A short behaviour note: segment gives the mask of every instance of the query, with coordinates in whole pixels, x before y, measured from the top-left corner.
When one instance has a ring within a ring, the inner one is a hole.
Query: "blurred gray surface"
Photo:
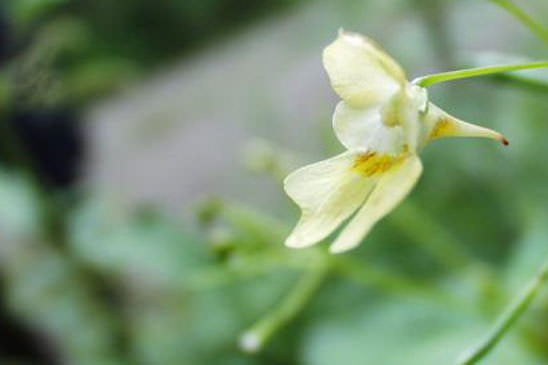
[[[326,146],[336,146],[333,137],[325,132],[329,128],[331,112],[338,98],[331,91],[321,64],[321,50],[335,37],[338,26],[366,33],[380,42],[402,63],[412,76],[443,69],[441,53],[421,24],[420,13],[398,1],[314,1],[250,28],[229,40],[217,44],[167,70],[162,70],[123,93],[92,107],[87,116],[87,160],[84,171],[84,183],[94,190],[114,195],[121,201],[132,203],[152,203],[173,212],[179,212],[200,198],[212,194],[221,195],[249,202],[256,206],[285,204],[283,196],[274,183],[257,177],[241,178],[243,172],[241,152],[249,137],[260,136],[303,154],[305,161],[326,157]],[[441,24],[450,28],[448,33],[455,35],[456,55],[490,48],[518,52],[523,43],[515,44],[514,39],[533,39],[517,22],[488,2],[466,1],[448,1],[443,12],[433,16],[445,16]],[[425,49],[408,49],[410,44],[425,44]],[[500,24],[494,29],[484,29],[484,24]]]

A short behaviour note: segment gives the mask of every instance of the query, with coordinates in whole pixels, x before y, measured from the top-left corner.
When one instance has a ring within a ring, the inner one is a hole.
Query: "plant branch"
[[[296,284],[278,307],[255,323],[251,328],[244,332],[240,339],[240,346],[244,351],[252,353],[260,351],[266,342],[270,339],[272,335],[289,322],[303,309],[319,288],[323,282],[328,270],[326,265],[319,265],[314,269],[304,273],[300,280]]]
[[[521,294],[515,301],[502,315],[496,323],[491,331],[485,339],[476,346],[462,354],[456,364],[467,365],[475,364],[489,353],[529,306],[531,302],[548,279],[548,258],[547,258],[537,275],[534,278],[527,286]]]
[[[520,8],[513,3],[512,1],[508,0],[490,0],[495,3],[504,9],[517,18],[520,22],[526,26],[532,31],[546,43],[548,44],[548,29],[541,24],[537,22],[533,19]]]
[[[476,77],[495,74],[528,69],[548,68],[548,61],[538,61],[540,62],[535,62],[523,64],[507,65],[498,65],[466,69],[422,76],[412,81],[413,84],[423,87],[426,87],[437,83],[460,79]]]

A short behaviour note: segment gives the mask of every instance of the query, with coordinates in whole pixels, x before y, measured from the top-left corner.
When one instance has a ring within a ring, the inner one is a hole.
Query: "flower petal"
[[[333,117],[333,128],[338,139],[347,149],[355,151],[373,151],[381,153],[386,153],[397,154],[401,152],[405,143],[402,126],[388,126],[382,122],[381,108],[376,106],[374,107],[358,109],[354,108],[344,101],[340,101],[336,108]]]
[[[398,90],[406,81],[405,74],[399,65],[388,55],[370,40],[358,34],[340,31],[337,39],[324,49],[323,56],[323,62],[333,87],[340,97],[354,107],[366,107],[380,103],[386,100]]]
[[[373,190],[363,206],[342,231],[330,248],[330,252],[334,253],[338,253],[346,251],[357,246],[375,224],[399,204],[404,197],[408,194],[415,184],[419,177],[422,171],[422,164],[419,157],[413,154],[408,157],[396,166],[384,173]]]
[[[285,244],[290,247],[299,248],[310,246],[325,238],[333,231],[361,205],[374,186],[372,179],[368,179],[353,168],[357,157],[355,153],[346,152],[330,159],[309,165],[297,170],[288,176],[284,182],[285,191],[301,209],[301,217],[297,225],[286,240]]]
[[[426,132],[423,144],[425,144],[436,139],[448,137],[468,137],[487,138],[496,140],[506,145],[508,144],[508,140],[501,134],[493,130],[469,123],[465,122],[454,117],[432,103],[429,103],[428,110],[424,120]]]

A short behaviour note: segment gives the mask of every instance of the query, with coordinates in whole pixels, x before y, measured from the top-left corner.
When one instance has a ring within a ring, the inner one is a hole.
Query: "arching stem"
[[[497,65],[473,68],[433,74],[420,77],[412,81],[413,84],[423,87],[426,87],[438,83],[455,80],[476,77],[521,70],[544,68],[548,68],[548,61],[540,61],[531,63],[508,65]]]
[[[493,328],[486,338],[476,346],[463,353],[456,363],[460,365],[469,365],[474,364],[486,356],[496,345],[517,320],[525,311],[529,306],[531,302],[548,279],[548,257],[537,274],[534,278],[526,287],[519,297],[515,300],[501,316],[495,324]]]

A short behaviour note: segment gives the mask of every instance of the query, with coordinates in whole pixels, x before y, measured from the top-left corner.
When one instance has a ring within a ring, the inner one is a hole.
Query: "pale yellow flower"
[[[404,71],[395,61],[372,41],[358,34],[340,31],[338,38],[323,51],[323,63],[335,91],[342,99],[336,107],[333,117],[333,128],[337,137],[347,151],[335,157],[303,167],[290,174],[284,181],[285,192],[301,207],[301,218],[285,242],[288,247],[299,248],[310,246],[324,239],[345,221],[349,221],[330,247],[330,252],[339,253],[357,246],[376,223],[394,208],[411,191],[422,171],[422,164],[418,154],[429,141],[440,138],[457,136],[491,138],[507,144],[507,140],[498,132],[458,120],[428,101],[426,90],[407,81]]]

